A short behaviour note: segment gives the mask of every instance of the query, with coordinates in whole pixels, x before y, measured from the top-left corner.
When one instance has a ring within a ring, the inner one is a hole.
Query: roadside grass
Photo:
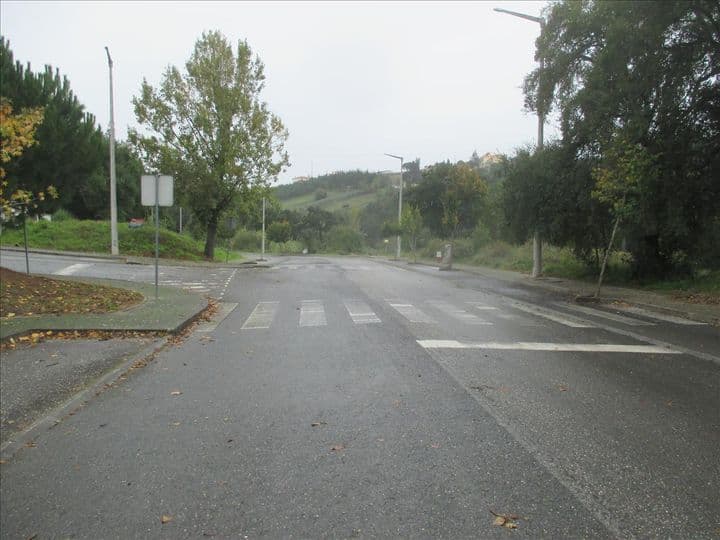
[[[720,271],[699,271],[695,278],[671,279],[660,281],[640,282],[632,279],[626,253],[616,252],[611,254],[603,285],[625,286],[666,293],[676,297],[708,304],[720,304]],[[480,248],[477,253],[458,262],[468,264],[529,273],[532,269],[532,242],[517,246],[496,240]],[[544,244],[543,249],[543,274],[547,276],[568,279],[573,279],[594,283],[598,280],[597,270],[589,267],[576,257],[570,249]]]
[[[377,198],[377,193],[369,193],[358,191],[327,191],[327,197],[319,200],[315,200],[314,193],[307,194],[300,196],[287,199],[280,201],[282,208],[290,210],[304,210],[311,206],[315,206],[327,211],[335,211],[345,209],[362,208]]]
[[[80,313],[108,313],[134,305],[142,301],[144,297],[138,292],[120,288],[85,283],[77,281],[54,279],[15,272],[4,268],[0,268],[0,318],[7,318],[45,314]]]
[[[43,221],[27,223],[28,235],[28,247],[92,253],[110,253],[110,222],[83,220],[64,220],[52,222]],[[137,228],[130,228],[127,223],[119,223],[117,228],[120,254],[141,257],[155,257],[155,229],[150,224]],[[163,258],[196,261],[204,260],[203,253],[203,243],[187,236],[160,227],[159,236],[159,256]],[[13,228],[5,225],[0,236],[0,245],[22,247],[24,243],[22,227]],[[226,260],[225,248],[216,245],[215,261],[222,262]],[[239,252],[231,251],[228,260],[241,260],[242,256]]]

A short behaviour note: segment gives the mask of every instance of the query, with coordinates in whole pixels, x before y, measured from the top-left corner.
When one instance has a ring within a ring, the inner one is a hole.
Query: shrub
[[[269,249],[271,253],[276,254],[297,254],[302,253],[303,249],[303,245],[300,241],[290,240],[286,242],[270,242]]]
[[[457,238],[453,243],[453,258],[466,258],[471,257],[475,253],[475,249],[473,244],[473,240],[469,238]]]
[[[68,210],[61,208],[56,211],[56,212],[52,214],[52,221],[66,221],[76,219]]]
[[[362,250],[363,240],[360,233],[348,226],[343,225],[339,225],[330,229],[327,238],[327,249],[334,252],[343,253],[357,253]]]
[[[491,240],[491,236],[490,232],[486,226],[482,223],[478,223],[472,233],[472,238],[473,246],[476,252],[481,248],[488,244]]]
[[[257,231],[250,231],[242,229],[235,233],[231,244],[232,248],[243,251],[256,251],[261,249],[262,239],[261,233]]]

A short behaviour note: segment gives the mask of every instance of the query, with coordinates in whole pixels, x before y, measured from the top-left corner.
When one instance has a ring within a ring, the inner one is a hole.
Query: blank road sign
[[[169,175],[160,175],[158,178],[158,206],[173,206],[173,177]],[[144,206],[155,206],[156,203],[155,198],[156,192],[154,175],[142,175],[141,180],[141,204]]]

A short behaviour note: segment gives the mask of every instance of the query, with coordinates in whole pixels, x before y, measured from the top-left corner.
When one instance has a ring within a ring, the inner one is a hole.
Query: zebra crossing
[[[639,318],[619,314],[606,310],[560,302],[552,303],[555,309],[506,297],[500,306],[471,301],[455,303],[441,299],[430,299],[417,303],[412,303],[406,300],[389,298],[382,301],[389,309],[385,313],[394,312],[410,323],[418,325],[438,325],[444,322],[470,326],[491,326],[511,321],[521,325],[543,326],[553,324],[580,329],[604,328],[604,322],[608,321],[627,326],[653,326],[660,322],[682,324],[702,324],[683,319],[669,320],[667,316],[645,310],[637,314]],[[297,302],[259,301],[245,317],[241,330],[268,330],[272,328],[282,310],[290,311],[298,328],[326,327],[338,323],[337,318],[341,317],[356,325],[375,325],[384,323],[381,317],[366,301],[355,299],[344,299],[331,303],[316,298]],[[337,319],[329,319],[326,310],[328,306]],[[338,312],[335,304],[342,306]],[[341,312],[346,315],[338,316]]]

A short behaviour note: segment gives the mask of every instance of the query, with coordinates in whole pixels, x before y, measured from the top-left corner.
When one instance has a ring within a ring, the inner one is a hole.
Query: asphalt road
[[[657,318],[662,314],[634,313],[592,306],[581,312],[565,299],[465,274],[356,258],[283,258],[272,270],[238,271],[209,292],[222,297],[224,318],[199,328],[180,346],[169,348],[123,383],[105,392],[0,467],[0,529],[2,537],[155,538],[329,537],[564,538],[716,538],[720,528],[720,344],[717,328]],[[75,274],[128,269],[115,263],[85,261]],[[170,279],[200,280],[208,269],[168,269]],[[493,512],[520,516],[515,531],[493,526]],[[46,261],[49,274],[83,261]]]

